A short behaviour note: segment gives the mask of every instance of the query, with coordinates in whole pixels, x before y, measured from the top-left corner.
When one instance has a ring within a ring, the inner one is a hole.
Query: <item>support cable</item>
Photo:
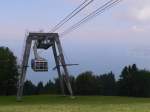
[[[95,0],[92,0],[88,1],[90,0],[86,0],[82,3],[74,10],[67,16],[62,20],[53,28],[52,29],[50,32],[54,32],[60,28],[66,23],[80,12]]]
[[[69,33],[78,28],[83,24],[87,22],[100,14],[104,13],[106,10],[111,8],[115,5],[122,1],[123,0],[111,0],[109,1],[96,10],[91,13],[80,21],[75,24],[66,30],[62,33],[61,33],[60,37],[61,35],[61,37]]]

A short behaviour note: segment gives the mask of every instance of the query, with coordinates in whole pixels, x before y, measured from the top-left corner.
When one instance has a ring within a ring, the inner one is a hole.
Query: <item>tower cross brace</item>
[[[53,52],[54,56],[54,59],[56,64],[56,68],[58,73],[60,84],[62,94],[65,95],[65,91],[64,87],[65,87],[64,83],[65,83],[68,90],[71,96],[73,96],[73,92],[71,86],[69,78],[69,74],[65,60],[61,43],[59,37],[58,33],[29,33],[29,34],[26,39],[25,46],[24,54],[23,55],[23,60],[21,66],[21,73],[19,78],[18,87],[17,95],[17,99],[19,102],[22,98],[23,92],[23,88],[25,79],[28,66],[28,63],[31,49],[32,43],[33,41],[37,42],[35,41],[44,41],[49,43],[44,43],[43,45],[42,44],[40,45],[39,43],[38,47],[40,48],[40,47],[42,48],[41,46],[43,46],[43,50],[44,49],[48,49],[50,47],[52,47]],[[62,76],[62,73],[60,69],[60,65],[62,66],[63,70],[64,76]],[[44,48],[44,44],[45,45],[48,47],[46,48]],[[48,46],[47,45],[48,44]]]

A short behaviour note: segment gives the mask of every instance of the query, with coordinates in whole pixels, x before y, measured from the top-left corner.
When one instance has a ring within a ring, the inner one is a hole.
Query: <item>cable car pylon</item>
[[[28,64],[29,57],[32,43],[33,40],[34,42],[34,50],[35,60],[34,58],[31,62],[32,69],[36,72],[44,72],[48,71],[48,64],[46,59],[39,57],[37,53],[37,49],[45,49],[45,50],[51,47],[52,47],[53,52],[56,65],[57,66],[53,68],[54,70],[57,69],[60,81],[60,86],[63,94],[65,95],[64,86],[64,81],[71,96],[73,96],[73,93],[69,79],[69,75],[68,71],[67,66],[77,65],[79,64],[66,64],[64,56],[63,51],[59,37],[58,33],[52,33],[52,31],[54,32],[56,31],[80,12],[95,0],[89,0],[91,1],[85,0],[83,3],[72,12],[64,19],[53,28],[50,33],[29,33],[29,35],[27,36],[25,48],[23,56],[23,59],[20,71],[21,76],[20,76],[18,84],[17,100],[21,100],[21,98],[23,94],[23,90],[24,82],[26,75]],[[81,25],[100,14],[104,13],[106,9],[109,9],[115,5],[119,3],[124,0],[109,0],[109,1],[91,13],[80,21],[75,24],[68,29],[64,31],[61,35],[62,36],[65,34],[69,33],[69,32],[74,30],[80,26]],[[63,69],[64,76],[63,77],[60,69],[61,66]]]
[[[65,95],[65,83],[71,97],[72,95],[73,97],[73,93],[69,78],[69,74],[66,62],[64,56],[62,46],[59,37],[58,33],[31,33],[33,32],[29,33],[26,39],[25,44],[25,48],[23,56],[23,60],[22,61],[20,74],[21,74],[19,79],[18,86],[17,97],[17,101],[21,101],[23,94],[23,88],[25,79],[28,66],[28,63],[31,49],[32,43],[33,41],[34,43],[33,49],[34,53],[35,59],[32,59],[31,64],[32,69],[36,72],[47,72],[48,70],[48,63],[46,59],[40,57],[37,53],[37,49],[42,49],[46,50],[51,47],[52,47],[54,57],[56,65],[56,67],[55,67],[57,70],[59,78],[61,90],[63,95]],[[63,74],[62,71],[60,69],[61,66],[63,69]]]

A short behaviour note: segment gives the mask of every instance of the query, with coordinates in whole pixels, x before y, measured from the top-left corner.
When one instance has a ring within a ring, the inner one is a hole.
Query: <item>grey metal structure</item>
[[[66,64],[64,56],[63,51],[59,37],[58,33],[29,33],[26,40],[25,50],[23,55],[23,59],[21,67],[21,73],[20,78],[18,84],[17,100],[20,101],[22,97],[23,93],[23,88],[25,79],[28,66],[28,64],[30,53],[31,48],[33,40],[35,42],[37,49],[45,49],[45,50],[51,47],[52,47],[53,52],[55,61],[58,74],[60,80],[60,84],[61,90],[63,95],[65,95],[64,86],[64,81],[65,83],[67,88],[71,96],[73,96],[73,92],[71,86],[69,78],[69,72],[68,74],[67,64]],[[62,76],[62,73],[60,69],[61,65],[63,69],[64,76]]]

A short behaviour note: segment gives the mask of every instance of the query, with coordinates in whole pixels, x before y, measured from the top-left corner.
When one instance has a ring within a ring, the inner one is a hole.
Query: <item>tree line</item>
[[[144,70],[137,68],[136,64],[135,64],[124,67],[118,79],[116,81],[115,76],[116,75],[112,72],[104,74],[95,74],[91,71],[87,71],[80,74],[76,77],[72,76],[70,76],[70,81],[75,95],[94,95],[115,96],[122,96],[143,97],[150,97],[150,71],[144,69]],[[19,76],[18,70],[17,67],[17,59],[9,48],[4,47],[0,47],[0,95],[15,95],[16,93],[17,87],[17,83]],[[60,84],[59,83],[59,79],[57,78],[53,80],[55,81],[50,80],[45,84],[42,83],[44,82],[40,82],[36,85],[34,84],[29,80],[25,81],[24,86],[24,95],[30,95],[51,94],[61,94]],[[65,88],[66,93],[68,93],[67,89]]]
[[[142,97],[150,97],[150,72],[146,70],[139,70],[135,64],[131,65],[133,66],[128,66],[124,67],[118,80],[115,79],[115,74],[111,72],[106,74],[99,75],[95,75],[93,72],[89,71],[84,72],[78,75],[77,77],[71,76],[70,77],[71,84],[75,95],[95,95],[114,96],[123,96]],[[59,79],[57,78],[53,81],[50,80],[46,85],[45,83],[45,85],[41,82],[38,83],[37,86],[32,83],[32,82],[27,80],[25,83],[24,88],[24,93],[25,95],[42,94],[61,94],[59,83]],[[67,94],[67,90],[66,88],[66,92]]]

